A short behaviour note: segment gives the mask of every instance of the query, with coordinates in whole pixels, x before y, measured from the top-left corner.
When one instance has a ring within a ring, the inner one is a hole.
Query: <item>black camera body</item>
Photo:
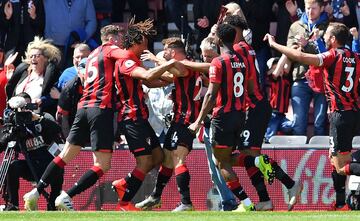
[[[2,131],[1,140],[2,143],[6,143],[10,141],[25,139],[27,135],[26,124],[30,124],[32,121],[32,110],[34,110],[38,108],[37,104],[30,103],[23,106],[19,112],[19,108],[8,108],[4,110],[4,114],[3,118],[4,126]]]
[[[7,108],[9,109],[4,110],[4,114],[3,118],[4,124],[8,124],[19,125],[28,124],[32,122],[32,113],[31,111],[38,109],[38,105],[35,103],[27,103],[22,109],[22,111],[18,111],[17,109]]]
[[[9,110],[5,111],[4,112],[4,123],[5,125],[10,124],[15,126],[16,125],[22,125],[26,124],[31,123],[32,119],[32,113],[30,112],[21,112]]]

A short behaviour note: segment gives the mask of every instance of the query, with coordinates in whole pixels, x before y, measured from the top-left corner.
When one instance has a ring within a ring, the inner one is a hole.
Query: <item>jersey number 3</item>
[[[346,72],[347,76],[346,80],[345,85],[344,84],[341,88],[342,91],[346,92],[350,92],[352,90],[354,83],[352,77],[352,76],[354,72],[354,67],[346,67],[345,70],[345,74]],[[347,85],[349,86],[344,86]]]

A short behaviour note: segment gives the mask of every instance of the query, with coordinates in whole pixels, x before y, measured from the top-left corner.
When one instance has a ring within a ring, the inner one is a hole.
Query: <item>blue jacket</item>
[[[59,78],[59,80],[57,84],[57,87],[61,92],[62,90],[68,81],[72,80],[76,75],[77,77],[77,68],[76,70],[75,66],[73,66],[64,70],[64,71]]]
[[[68,0],[44,0],[44,5],[46,18],[45,33],[45,37],[52,39],[54,44],[60,46],[65,46],[67,42],[68,37],[71,31],[81,28],[85,29],[87,39],[91,37],[94,33],[96,29],[96,16],[94,6],[92,0],[72,0],[72,4],[70,8],[68,5]]]
[[[309,29],[309,31],[312,31],[314,27],[318,26],[320,24],[327,23],[329,18],[326,12],[322,12],[319,18],[316,22],[312,24],[308,23],[308,18],[306,13],[303,13],[301,20],[304,24],[308,25]],[[318,52],[321,53],[327,51],[325,43],[322,38],[318,38],[315,42],[318,48]]]

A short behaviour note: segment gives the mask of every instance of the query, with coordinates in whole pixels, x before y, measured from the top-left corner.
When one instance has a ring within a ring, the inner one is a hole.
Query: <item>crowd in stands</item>
[[[312,12],[310,18],[305,12],[304,0],[294,0],[282,1],[274,0],[250,1],[240,0],[231,2],[226,0],[203,1],[199,0],[138,0],[134,1],[112,0],[63,0],[59,1],[39,0],[3,0],[0,4],[0,64],[3,71],[0,77],[1,114],[8,98],[32,85],[31,72],[28,66],[44,55],[44,66],[41,70],[39,84],[43,89],[35,94],[31,92],[32,100],[40,105],[40,110],[45,110],[55,116],[57,101],[66,82],[76,75],[76,67],[81,59],[85,57],[100,44],[100,28],[112,23],[123,24],[129,18],[134,15],[137,22],[150,17],[155,19],[158,34],[154,40],[160,40],[170,35],[177,35],[191,42],[196,60],[201,58],[201,41],[213,32],[210,28],[215,27],[220,13],[225,9],[227,14],[237,14],[246,19],[249,28],[246,32],[245,37],[255,50],[262,88],[268,88],[270,93],[266,96],[271,100],[274,111],[265,141],[275,134],[314,135],[328,135],[327,107],[321,75],[317,75],[321,70],[310,66],[297,63],[292,63],[282,56],[278,65],[274,67],[274,60],[269,61],[273,56],[278,62],[279,52],[272,51],[263,39],[264,35],[269,31],[271,22],[276,25],[275,35],[278,42],[293,47],[300,47],[303,51],[314,53],[326,51],[322,36],[329,22],[342,22],[353,30],[354,42],[354,50],[359,50],[358,36],[357,32],[360,16],[360,3],[354,0],[340,1],[330,0],[324,1],[324,6],[320,13]],[[37,44],[36,36],[45,39],[55,46],[59,51],[55,57],[46,54],[46,49],[40,48],[38,58],[29,58],[32,45]],[[289,103],[286,98],[281,104],[276,104],[278,97],[289,97],[293,115],[287,115],[290,120],[285,118]],[[177,34],[168,33],[167,22],[174,22],[178,30]],[[283,85],[282,91],[275,90],[271,86],[274,82]],[[16,53],[15,60],[4,66],[5,61]],[[308,127],[313,121],[313,133],[307,131]],[[192,18],[194,25],[194,30],[189,24],[188,18]],[[192,11],[187,9],[188,2],[193,5]],[[75,49],[78,43],[85,43],[88,48],[83,45]],[[6,95],[4,90],[7,81],[7,86]],[[12,77],[13,70],[12,65],[16,68]],[[314,117],[308,117],[313,112]],[[273,74],[268,73],[273,69]],[[349,47],[351,43],[349,38]]]

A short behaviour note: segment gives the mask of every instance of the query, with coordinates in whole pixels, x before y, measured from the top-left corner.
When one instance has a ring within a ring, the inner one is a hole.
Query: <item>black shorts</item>
[[[212,118],[211,122],[210,131],[210,142],[214,148],[220,148],[235,147],[239,145],[240,139],[240,135],[244,127],[245,119],[245,113],[238,111],[230,112],[216,116],[217,117]]]
[[[138,120],[134,121],[130,120],[126,120],[119,123],[120,134],[124,134],[130,150],[136,158],[138,156],[148,155],[152,155],[152,150],[156,148],[156,147],[160,147],[160,142],[153,129],[147,120]]]
[[[176,150],[178,146],[182,146],[188,148],[190,152],[191,151],[193,146],[193,141],[195,137],[195,135],[194,134],[190,132],[187,125],[182,124],[173,122],[170,127],[165,137],[164,148],[165,148],[171,151]]]
[[[259,101],[254,108],[249,108],[243,132],[241,133],[240,144],[238,147],[239,150],[248,149],[260,149],[262,145],[267,127],[271,117],[272,109],[269,103],[266,99],[262,99],[264,100]]]
[[[114,134],[114,115],[113,110],[109,109],[103,109],[94,107],[92,108],[82,108],[77,111],[74,122],[67,138],[67,141],[71,144],[83,146],[88,142],[90,134],[90,138],[91,146],[93,151],[108,152],[113,152]]]
[[[330,145],[332,149],[332,154],[335,155],[339,152],[348,152],[352,150],[352,139],[356,134],[360,127],[360,112],[352,111],[336,111],[329,114],[330,129],[329,133],[330,139]]]

